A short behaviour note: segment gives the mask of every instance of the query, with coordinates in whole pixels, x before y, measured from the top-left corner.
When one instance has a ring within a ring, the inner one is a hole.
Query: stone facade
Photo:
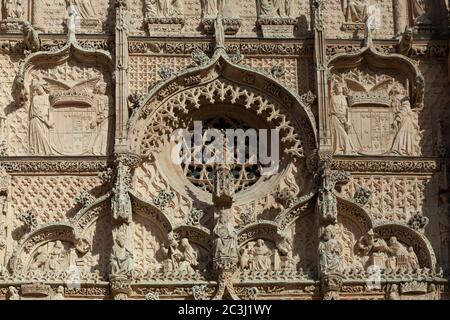
[[[0,300],[53,299],[272,299],[448,299],[448,278],[450,269],[449,104],[449,3],[444,0],[169,0],[5,0],[1,2],[0,31]],[[238,165],[176,164],[171,157],[175,145],[170,136],[178,128],[192,128],[196,120],[219,130],[255,128],[276,130],[279,134],[277,171],[263,176],[261,165],[247,161]]]

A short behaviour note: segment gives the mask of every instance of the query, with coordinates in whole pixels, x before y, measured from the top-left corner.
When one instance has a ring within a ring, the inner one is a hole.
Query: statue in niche
[[[345,89],[343,85],[339,83],[335,83],[333,87],[333,92],[330,103],[330,120],[333,136],[334,152],[337,154],[352,155],[356,154],[354,145],[350,137],[351,125],[349,121],[348,103],[347,96],[344,91]]]
[[[269,18],[278,17],[284,18],[291,17],[291,12],[292,0],[257,0],[257,9],[258,17],[271,17]]]
[[[422,25],[426,24],[427,25],[432,23],[431,18],[431,1],[427,0],[411,0],[410,3],[411,13],[412,19],[415,25]]]
[[[23,18],[24,12],[22,4],[22,0],[2,0],[3,19],[14,19],[18,20]]]
[[[342,6],[345,16],[346,22],[351,23],[364,23],[368,15],[369,0],[342,0]]]
[[[32,93],[30,112],[30,123],[29,127],[30,151],[32,155],[51,155],[56,153],[55,148],[51,145],[49,130],[54,127],[54,124],[50,122],[49,115],[50,117],[50,106],[49,97],[44,88],[44,84],[39,82],[34,82],[31,87],[31,95]]]
[[[105,83],[99,83],[95,88],[93,92],[96,96],[95,108],[96,118],[94,122],[90,124],[91,129],[96,129],[96,133],[91,143],[90,150],[93,155],[103,155],[107,153],[108,141],[109,112],[109,99],[107,95],[107,87]]]
[[[231,220],[232,220],[231,211],[223,208],[216,225],[213,231],[216,238],[214,242],[215,244],[215,253],[214,258],[219,260],[220,259],[228,259],[234,261],[238,261],[238,255],[237,232]]]
[[[343,249],[342,245],[339,241],[335,239],[336,233],[334,225],[328,225],[323,232],[322,240],[319,245],[319,250],[320,264],[322,272],[327,273],[334,272],[338,272],[342,271],[342,255]]]
[[[77,12],[77,15],[81,17],[83,19],[92,19],[96,18],[97,15],[91,2],[91,0],[66,0],[66,6],[69,7],[75,7]]]
[[[398,84],[391,89],[391,107],[395,115],[393,126],[396,133],[392,148],[392,153],[404,156],[415,156],[420,155],[420,143],[421,134],[418,122],[417,114],[411,108],[410,100],[405,94],[404,89]]]
[[[256,244],[253,249],[253,259],[254,263],[253,264],[254,270],[259,270],[264,271],[271,270],[272,261],[271,263],[271,261],[272,251],[270,250],[262,239],[257,239]]]
[[[145,14],[146,18],[165,17],[171,17],[182,16],[184,12],[184,4],[183,0],[145,0]]]
[[[202,0],[203,16],[205,18],[215,18],[219,12],[218,7],[218,0],[206,0]]]
[[[126,241],[126,236],[122,232],[118,232],[112,252],[111,257],[111,269],[112,275],[121,275],[130,276],[133,268],[133,255],[131,251],[127,248]]]

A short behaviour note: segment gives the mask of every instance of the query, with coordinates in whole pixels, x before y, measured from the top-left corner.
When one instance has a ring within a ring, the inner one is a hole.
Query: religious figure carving
[[[129,181],[131,173],[129,167],[125,165],[122,161],[119,161],[117,170],[116,183],[113,189],[112,207],[113,217],[116,220],[127,222],[131,222],[132,216],[132,212],[131,199],[129,193]]]
[[[254,270],[258,270],[265,271],[270,270],[272,269],[272,265],[271,258],[273,253],[272,252],[267,246],[264,241],[265,240],[259,239],[256,242],[256,244],[253,249],[253,264]]]
[[[184,12],[184,0],[145,0],[145,17],[148,18],[175,17],[182,16]]]
[[[29,127],[30,141],[30,152],[34,155],[51,155],[56,153],[56,151],[50,142],[49,129],[53,128],[54,124],[50,122],[49,116],[50,114],[50,106],[49,97],[44,88],[44,84],[40,82],[34,82],[31,87],[31,95],[32,93],[30,112],[30,123]]]
[[[111,255],[111,273],[115,276],[119,275],[124,276],[130,276],[133,269],[134,260],[132,252],[127,248],[126,237],[124,233],[119,231],[116,236],[115,243]]]
[[[259,18],[267,17],[271,18],[276,17],[286,18],[287,17],[291,17],[292,0],[257,0],[257,12]]]
[[[284,270],[293,271],[294,271],[298,268],[296,266],[299,261],[299,257],[297,256],[294,257],[293,252],[293,241],[292,237],[284,236],[283,236],[281,241],[278,243],[277,247],[280,253],[283,255],[284,259]],[[274,266],[274,269],[277,270],[277,266]]]
[[[232,218],[229,211],[225,210],[221,212],[221,213],[213,232],[216,238],[214,244],[215,242],[215,248],[214,259],[219,261],[224,260],[235,262],[239,261],[238,260],[237,233],[237,232],[231,220]]]
[[[393,126],[396,133],[392,148],[392,152],[395,154],[407,156],[417,156],[421,154],[420,144],[421,134],[418,122],[417,113],[412,110],[409,98],[405,95],[404,90],[401,86],[396,85],[392,88],[391,95],[391,106],[395,115]]]
[[[205,18],[215,18],[217,15],[219,11],[218,4],[218,0],[202,0],[203,16]]]
[[[178,248],[178,243],[174,237],[172,233],[171,232],[168,236],[168,245],[167,245],[161,249],[164,255],[165,259],[163,263],[163,270],[166,272],[173,272],[177,270],[178,270],[180,258],[182,254]]]
[[[342,7],[344,11],[345,15],[345,18],[347,22],[356,23],[364,23],[367,17],[369,4],[368,0],[342,0]]]
[[[97,15],[95,11],[94,7],[91,2],[91,0],[66,0],[66,6],[69,7],[75,7],[78,14],[77,15],[81,17],[83,19],[91,19],[96,18]]]
[[[22,4],[22,0],[2,0],[3,19],[22,19],[24,12]]]
[[[339,83],[335,83],[333,87],[333,92],[330,104],[330,121],[332,130],[334,150],[335,154],[353,155],[356,154],[354,145],[350,137],[351,125],[349,121],[348,102],[344,87]]]
[[[407,247],[398,241],[396,237],[391,237],[388,242],[382,239],[371,230],[367,234],[358,240],[357,247],[363,257],[366,257],[366,267],[376,266],[382,269],[387,269],[396,270],[401,269],[414,270],[420,267],[417,256],[414,251],[413,247]]]
[[[30,271],[34,271],[38,270],[42,272],[51,271],[55,271],[59,272],[63,271],[68,267],[69,263],[69,256],[62,242],[58,240],[58,241],[50,243],[46,245],[39,247],[31,262],[30,267]]]
[[[91,129],[96,129],[97,133],[92,137],[94,137],[91,143],[90,150],[93,155],[103,155],[107,153],[108,142],[109,112],[109,99],[107,95],[107,87],[105,83],[99,83],[95,88],[93,92],[96,96],[95,106],[95,111],[96,117],[95,121],[91,123]]]
[[[342,256],[343,248],[341,243],[337,240],[335,238],[336,233],[334,225],[328,225],[323,232],[322,240],[319,245],[320,266],[323,273],[341,272],[343,267]]]
[[[410,2],[411,14],[413,22],[416,25],[423,25],[423,24],[427,25],[432,23],[431,18],[431,1],[427,0],[411,0]]]
[[[195,269],[198,265],[198,253],[192,246],[187,238],[182,238],[179,244],[174,238],[171,233],[169,236],[169,243],[167,247],[162,248],[163,253],[166,258],[163,264],[163,270],[166,272],[176,272],[179,274],[186,274],[191,275],[195,274]]]

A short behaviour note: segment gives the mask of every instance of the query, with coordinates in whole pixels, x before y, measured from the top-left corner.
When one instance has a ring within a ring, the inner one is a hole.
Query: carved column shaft
[[[129,116],[128,111],[129,84],[128,80],[129,62],[128,42],[129,24],[129,14],[126,0],[116,0],[116,26],[115,30],[116,56],[116,134],[116,148],[121,148],[126,139],[127,125]]]
[[[323,21],[323,0],[318,0],[314,2],[315,10],[314,20],[315,40],[315,56],[316,78],[319,118],[319,141],[321,150],[331,150],[332,143],[330,131],[328,124],[328,78],[327,63],[326,50],[325,35]]]

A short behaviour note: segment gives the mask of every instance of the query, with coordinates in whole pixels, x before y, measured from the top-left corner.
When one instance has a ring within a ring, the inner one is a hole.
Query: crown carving
[[[352,106],[361,105],[373,104],[387,106],[389,107],[391,103],[390,99],[385,93],[381,92],[355,92],[350,96],[348,98],[349,106],[352,107]]]
[[[80,104],[88,106],[92,106],[96,96],[92,94],[85,91],[62,91],[55,93],[51,94],[49,98],[52,106],[64,105],[71,104]]]
[[[401,292],[405,294],[406,293],[427,293],[428,291],[428,286],[426,282],[411,281],[413,282],[409,282],[401,284]]]

